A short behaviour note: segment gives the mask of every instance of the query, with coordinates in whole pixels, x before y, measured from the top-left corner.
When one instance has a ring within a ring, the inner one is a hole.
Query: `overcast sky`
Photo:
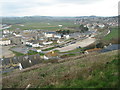
[[[92,15],[101,16],[114,16],[118,15],[118,1],[120,0],[4,0],[0,1],[0,8],[2,12],[0,12],[0,16],[31,16],[35,15],[42,16],[88,16]]]

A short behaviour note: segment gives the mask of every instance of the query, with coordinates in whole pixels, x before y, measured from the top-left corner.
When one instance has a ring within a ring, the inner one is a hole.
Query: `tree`
[[[88,31],[88,28],[86,26],[85,28],[83,24],[82,23],[79,27],[81,33],[82,32]]]
[[[65,34],[69,34],[70,32],[70,30],[60,30],[55,32],[58,32],[56,33]]]
[[[67,30],[66,33],[69,34],[70,32],[70,30]]]
[[[100,42],[96,44],[96,48],[103,48],[104,46],[105,45],[101,42]]]
[[[63,29],[62,34],[66,34],[66,31],[64,30]]]

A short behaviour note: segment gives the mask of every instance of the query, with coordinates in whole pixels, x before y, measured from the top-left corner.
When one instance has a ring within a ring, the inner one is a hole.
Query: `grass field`
[[[118,38],[118,28],[112,28],[111,32],[106,36],[105,35],[104,40],[110,40],[114,38]]]
[[[73,21],[67,21],[69,22],[65,21],[52,21],[48,22],[35,22],[31,23],[33,22],[23,23],[24,26],[19,26],[21,25],[17,24],[12,25],[12,27],[8,29],[11,30],[16,30],[18,28],[21,30],[34,29],[40,29],[51,30],[55,31],[54,30],[62,29],[66,29],[66,27],[74,27],[79,25],[75,25]],[[64,26],[60,27],[57,25],[61,25],[60,24]]]

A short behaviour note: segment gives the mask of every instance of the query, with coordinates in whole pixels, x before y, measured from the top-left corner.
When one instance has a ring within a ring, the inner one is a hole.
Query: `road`
[[[95,42],[96,41],[95,38],[88,38],[86,39],[85,39],[81,41],[79,41],[74,44],[69,45],[61,48],[57,48],[55,49],[61,51],[59,52],[64,52],[68,51],[73,50],[77,47],[80,46],[81,47],[85,47]]]

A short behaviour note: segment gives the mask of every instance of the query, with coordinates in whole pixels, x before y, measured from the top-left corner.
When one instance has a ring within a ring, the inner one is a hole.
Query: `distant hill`
[[[2,23],[5,24],[22,24],[28,22],[33,22],[31,23],[36,22],[42,22],[51,21],[55,21],[58,20],[56,21],[66,20],[67,21],[72,19],[69,17],[58,17],[44,16],[26,16],[24,17],[2,17]]]
[[[39,22],[52,19],[52,17],[44,16],[27,16],[23,17],[3,17],[2,20],[3,25],[4,23],[7,24],[20,24],[28,22]]]
[[[54,21],[68,21],[75,20],[77,18],[96,18],[101,16],[97,16],[91,15],[93,16],[84,16],[70,17],[59,17],[55,16],[57,17],[47,16],[31,16],[17,17],[1,17],[2,19],[2,23],[5,24],[22,24],[28,22],[41,22]],[[115,17],[116,17],[116,16],[115,15]]]

